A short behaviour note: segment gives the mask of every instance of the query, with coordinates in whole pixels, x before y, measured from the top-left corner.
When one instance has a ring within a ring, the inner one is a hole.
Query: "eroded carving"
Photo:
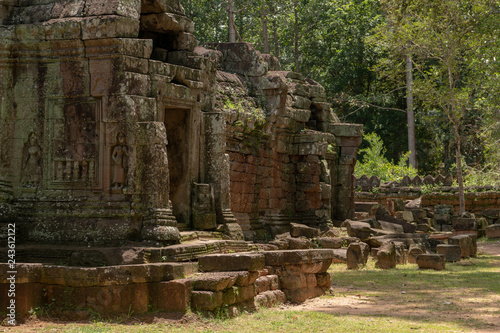
[[[38,143],[38,138],[34,132],[30,132],[28,135],[28,138],[25,144],[24,143],[23,154],[22,181],[24,186],[35,186],[39,184],[41,179],[41,164],[42,158],[41,149]]]
[[[128,165],[129,149],[126,143],[126,138],[124,132],[118,132],[116,138],[116,142],[112,150],[112,180],[111,185],[112,189],[120,189],[125,188],[127,183]]]

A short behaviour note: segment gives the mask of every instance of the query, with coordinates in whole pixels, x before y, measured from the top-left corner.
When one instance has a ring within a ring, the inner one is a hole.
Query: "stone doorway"
[[[180,108],[176,107],[168,108],[165,109],[164,123],[166,128],[168,144],[167,149],[170,183],[170,191],[169,195],[173,208],[173,212],[178,223],[185,226],[190,225],[191,213],[191,182],[192,166],[190,162],[190,156],[192,153],[190,138],[191,128],[191,110],[186,108]]]

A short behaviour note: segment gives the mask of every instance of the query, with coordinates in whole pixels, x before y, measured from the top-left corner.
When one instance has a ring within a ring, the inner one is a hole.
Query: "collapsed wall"
[[[132,241],[158,246],[180,242],[179,230],[193,229],[212,230],[222,224],[242,227],[247,237],[257,239],[286,230],[290,222],[298,220],[312,226],[326,226],[334,219],[342,220],[353,214],[352,173],[361,134],[361,126],[339,123],[326,101],[324,89],[318,84],[292,72],[269,71],[280,65],[270,57],[261,55],[247,43],[211,45],[212,50],[196,46],[193,23],[186,17],[179,0],[123,0],[99,1],[14,0],[2,2],[0,17],[0,221],[3,227],[14,221],[22,242],[118,246]]]

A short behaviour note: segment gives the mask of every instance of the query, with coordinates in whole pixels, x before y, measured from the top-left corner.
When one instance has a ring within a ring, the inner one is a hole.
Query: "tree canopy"
[[[227,0],[183,0],[187,15],[195,22],[197,38],[202,42],[228,42],[228,3],[231,2],[236,30],[242,41],[251,42],[260,50],[278,57],[284,69],[298,71],[322,84],[326,89],[330,101],[342,121],[364,124],[365,133],[377,133],[384,141],[384,157],[397,163],[408,149],[407,119],[406,112],[405,55],[412,55],[417,160],[419,174],[435,173],[441,170],[455,170],[463,162],[466,171],[500,173],[500,124],[499,95],[500,81],[499,57],[500,47],[500,1],[496,0]]]

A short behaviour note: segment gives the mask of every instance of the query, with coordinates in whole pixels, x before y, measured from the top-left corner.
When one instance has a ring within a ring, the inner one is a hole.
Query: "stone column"
[[[225,114],[217,112],[203,112],[204,120],[204,168],[205,172],[204,177],[204,182],[211,184],[214,194],[215,209],[217,217],[217,223],[222,224],[237,222],[230,209],[230,164],[229,157],[225,152],[226,145],[225,140],[225,133],[226,129],[225,122]]]
[[[175,218],[172,213],[169,202],[169,175],[167,153],[167,139],[165,125],[161,122],[142,122],[137,124],[136,130],[137,156],[134,166],[136,176],[135,183],[136,187],[135,192],[140,198],[140,209],[143,219],[143,226],[141,232],[143,240],[154,245],[166,245],[180,242],[180,235]]]
[[[362,125],[354,124],[343,124],[339,123],[332,125],[330,131],[335,135],[338,148],[336,180],[332,178],[332,182],[336,182],[333,186],[335,187],[332,206],[333,208],[333,218],[338,221],[343,221],[354,217],[354,169],[356,161],[358,148],[362,141]]]

